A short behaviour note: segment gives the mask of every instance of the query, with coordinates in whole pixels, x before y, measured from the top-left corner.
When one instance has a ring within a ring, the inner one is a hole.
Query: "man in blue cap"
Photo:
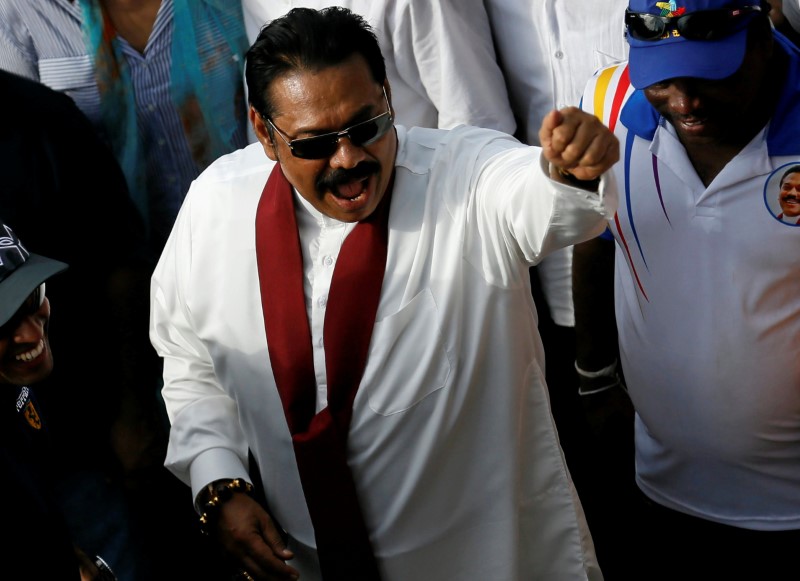
[[[635,461],[641,520],[632,526],[631,565],[643,579],[739,578],[755,571],[760,579],[784,579],[800,541],[800,261],[800,228],[778,220],[770,208],[779,176],[800,160],[800,52],[770,25],[768,3],[755,0],[630,0],[625,16],[630,61],[597,72],[586,89],[582,105],[611,127],[620,141],[622,162],[613,168],[622,189],[619,210],[608,226],[616,242],[615,305],[575,311],[599,320],[616,315],[622,369],[635,411]],[[589,295],[599,250],[605,242],[601,238],[575,249],[576,300]],[[609,397],[610,390],[597,390],[589,398]]]

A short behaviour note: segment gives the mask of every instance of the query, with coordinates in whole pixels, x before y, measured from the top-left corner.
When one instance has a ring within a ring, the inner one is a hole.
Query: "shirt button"
[[[559,50],[554,53],[555,58],[560,59],[561,59],[564,57],[564,53],[561,51]]]
[[[329,267],[333,264],[334,260],[332,256],[328,255],[323,258],[323,263],[324,265]]]
[[[318,299],[318,305],[321,307],[325,307],[327,302],[327,296],[323,296]]]

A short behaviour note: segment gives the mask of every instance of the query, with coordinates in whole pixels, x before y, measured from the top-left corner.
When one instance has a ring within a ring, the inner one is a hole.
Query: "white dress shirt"
[[[559,446],[544,381],[543,356],[527,269],[552,249],[600,234],[617,203],[613,177],[603,177],[599,195],[552,182],[543,171],[539,151],[492,130],[463,127],[450,131],[396,127],[399,141],[389,227],[387,266],[366,368],[354,404],[348,440],[348,458],[380,568],[386,581],[480,579],[498,581],[600,579],[588,530]],[[216,161],[192,186],[152,280],[151,339],[164,361],[164,397],[172,426],[166,465],[196,492],[209,481],[226,477],[247,477],[247,449],[254,453],[270,507],[288,532],[295,565],[307,581],[318,580],[313,530],[302,491],[290,436],[270,366],[259,289],[254,233],[256,208],[272,165],[258,143]],[[312,212],[302,203],[297,206],[317,381],[325,384],[321,323],[331,274],[348,227]]]
[[[628,0],[605,0],[601,3],[594,0],[484,0],[507,86],[510,101],[518,123],[517,135],[524,143],[539,144],[538,132],[543,118],[551,110],[579,104],[585,85],[595,71],[601,67],[627,58],[628,46],[624,36],[624,12]],[[562,326],[574,326],[574,310],[572,302],[572,248],[568,247],[548,256],[537,268],[553,321]]]

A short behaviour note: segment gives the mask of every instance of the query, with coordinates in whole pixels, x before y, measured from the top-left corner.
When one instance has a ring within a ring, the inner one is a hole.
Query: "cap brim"
[[[745,56],[749,26],[729,36],[715,41],[697,40],[687,40],[679,37],[656,41],[641,41],[629,37],[629,74],[632,85],[637,89],[643,89],[653,84],[674,78],[688,77],[718,80],[731,76],[740,68]]]
[[[26,261],[0,283],[0,326],[8,322],[27,298],[40,284],[56,274],[68,268],[68,264],[35,254],[30,254]]]

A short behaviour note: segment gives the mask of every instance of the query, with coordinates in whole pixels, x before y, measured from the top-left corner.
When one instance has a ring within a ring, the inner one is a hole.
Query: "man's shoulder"
[[[623,61],[599,69],[588,82],[581,103],[582,109],[597,116],[605,124],[613,130],[619,119],[623,107],[635,90],[630,81],[627,61]]]
[[[651,141],[658,126],[660,116],[646,98],[644,92],[631,84],[627,60],[599,69],[588,83],[581,102],[581,108],[597,117],[612,131],[618,135],[630,132],[645,140]]]
[[[27,0],[3,0],[0,4],[0,30],[13,33],[13,35],[22,37],[26,35],[36,37],[54,31],[64,32],[62,27],[66,24],[70,25],[70,33],[75,25],[79,26],[82,7],[79,0],[38,0],[34,2]]]
[[[412,170],[431,167],[436,164],[454,162],[458,159],[467,159],[476,160],[480,154],[488,148],[507,149],[526,146],[512,136],[497,130],[466,125],[460,125],[451,129],[435,129],[418,127],[406,128],[398,125],[398,138],[400,145],[398,152],[397,165],[404,166]]]
[[[253,212],[263,191],[275,163],[267,157],[260,143],[255,143],[218,158],[197,177],[189,188],[184,204],[187,213],[193,216],[193,223],[198,224],[206,220],[214,221],[218,216],[232,214],[247,214]]]
[[[211,163],[196,179],[197,183],[205,187],[214,187],[215,184],[234,183],[251,179],[254,175],[267,177],[276,163],[267,157],[262,146],[258,141],[235,151],[221,156]]]
[[[782,84],[782,90],[770,122],[767,135],[768,150],[771,156],[797,156],[800,146],[796,129],[800,120],[800,49],[785,37],[775,32],[776,44],[787,56],[788,62]]]

